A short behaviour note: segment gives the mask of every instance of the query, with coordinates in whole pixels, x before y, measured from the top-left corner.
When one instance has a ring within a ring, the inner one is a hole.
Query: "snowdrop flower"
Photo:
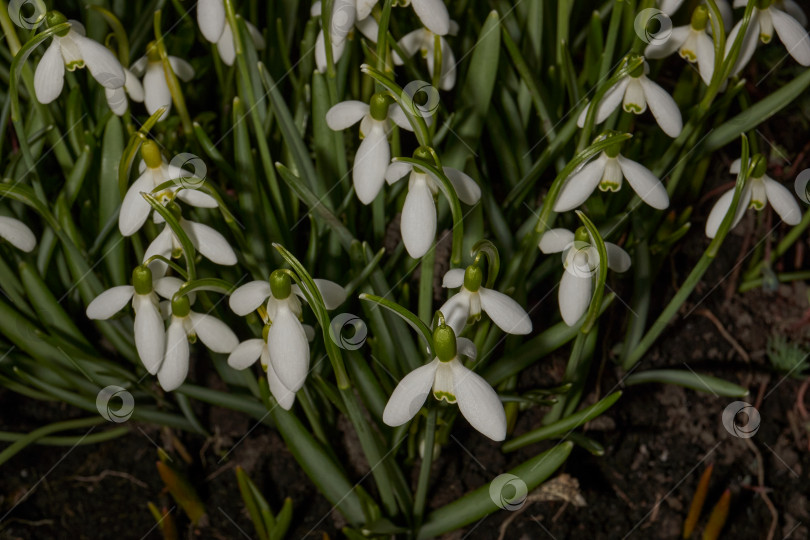
[[[621,103],[625,112],[637,114],[642,114],[649,108],[661,128],[668,136],[675,138],[680,134],[683,126],[682,117],[677,105],[672,97],[661,87],[649,79],[646,75],[649,69],[645,60],[643,64],[636,70],[619,81],[604,94],[598,106],[596,115],[595,124],[599,124],[606,120]],[[584,127],[587,115],[593,103],[589,103],[583,110],[578,118],[578,127]]]
[[[741,195],[731,227],[735,227],[740,222],[747,208],[752,208],[760,211],[764,209],[768,203],[786,224],[793,226],[797,225],[801,220],[802,214],[798,204],[789,190],[767,175],[767,161],[763,156],[758,154],[752,158],[756,165]],[[713,206],[706,223],[705,230],[707,237],[714,238],[722,221],[729,210],[733,199],[734,188],[722,195]],[[739,174],[741,167],[741,159],[736,159],[730,167],[730,174]]]
[[[147,54],[136,61],[131,67],[132,73],[139,77],[143,76],[143,85],[145,106],[150,116],[162,107],[166,108],[159,120],[166,120],[172,105],[172,98],[163,64],[154,42],[150,42],[147,48]],[[184,60],[173,56],[168,56],[169,62],[174,73],[181,81],[188,82],[194,77],[194,70],[190,64]]]
[[[399,5],[406,5],[411,4],[416,14],[424,26],[433,33],[438,35],[443,36],[449,33],[451,28],[451,23],[448,11],[443,0],[406,0],[402,0]]]
[[[51,43],[43,55],[35,71],[34,88],[37,100],[44,105],[55,100],[63,90],[65,69],[72,71],[78,68],[87,67],[96,81],[104,87],[113,90],[125,85],[125,74],[123,68],[117,59],[107,48],[93,40],[85,37],[84,27],[77,21],[70,20],[71,28],[54,35]],[[46,15],[47,24],[50,28],[68,21],[60,12],[52,11]]]
[[[165,391],[175,390],[183,383],[188,373],[189,365],[189,343],[195,343],[198,337],[212,352],[227,354],[232,352],[239,343],[237,336],[224,322],[210,315],[192,311],[190,307],[193,300],[187,295],[176,295],[177,289],[166,294],[160,290],[161,295],[170,299],[171,321],[165,335],[165,352],[157,372],[158,382]]]
[[[0,216],[0,238],[5,240],[15,247],[25,252],[31,252],[36,245],[36,238],[30,228],[22,222],[14,218],[5,216]]]
[[[142,144],[141,153],[143,160],[141,164],[141,175],[129,188],[124,198],[119,215],[119,230],[123,236],[130,236],[138,231],[144,224],[152,208],[142,196],[143,192],[151,193],[154,189],[170,180],[178,183],[156,195],[165,206],[176,197],[182,201],[193,206],[208,208],[215,208],[219,205],[214,198],[200,190],[184,187],[181,179],[192,176],[190,172],[165,162],[156,144],[152,140],[147,140]]]
[[[474,428],[494,441],[503,441],[506,435],[506,416],[498,395],[486,380],[463,365],[459,354],[475,359],[476,349],[472,342],[464,338],[456,338],[454,331],[441,320],[440,325],[434,330],[433,339],[436,356],[433,361],[412,371],[401,380],[392,394],[383,412],[383,421],[388,425],[394,427],[407,423],[418,413],[431,390],[435,399],[458,404],[460,412]]]
[[[420,28],[405,35],[398,43],[407,57],[413,56],[417,51],[421,52],[422,57],[426,59],[429,74],[433,77],[434,71],[435,45],[435,37],[439,34],[435,34],[426,28]],[[456,80],[456,61],[452,50],[444,37],[440,36],[441,68],[439,87],[443,90],[450,90],[454,87]],[[395,50],[393,56],[394,64],[401,65],[405,62]],[[454,21],[450,21],[450,34],[454,36],[458,29],[458,25]]]
[[[622,187],[623,179],[627,179],[631,187],[645,203],[659,210],[667,208],[669,204],[668,194],[661,182],[651,171],[642,165],[619,154],[620,146],[616,144],[603,151],[598,157],[581,167],[566,180],[554,205],[554,212],[563,212],[571,210],[582,204],[598,186],[601,191],[617,192]]]
[[[562,320],[571,327],[586,313],[591,301],[594,277],[598,272],[600,261],[598,252],[585,228],[581,227],[575,232],[559,228],[548,230],[539,241],[539,248],[545,254],[563,252],[563,265],[565,270],[559,285],[558,299]],[[631,259],[623,249],[613,243],[605,242],[608,268],[616,272],[625,272],[631,265]]]
[[[452,288],[461,287],[460,291],[449,299],[440,309],[441,313],[445,316],[447,324],[456,334],[460,334],[468,322],[480,320],[482,309],[492,320],[500,329],[509,334],[522,335],[530,333],[532,329],[532,324],[527,313],[515,300],[500,292],[481,286],[483,275],[482,269],[474,263],[465,269],[451,269],[444,276],[442,286],[446,288]]]
[[[383,185],[386,171],[391,159],[390,148],[387,137],[394,124],[412,132],[412,126],[399,106],[391,101],[388,95],[381,92],[373,95],[369,104],[359,101],[347,101],[336,104],[326,113],[326,123],[334,131],[346,129],[360,121],[360,132],[363,139],[356,154],[352,174],[353,182],[358,199],[364,204],[370,204],[377,196]]]
[[[237,315],[244,316],[260,308],[266,299],[266,315],[262,314],[265,321],[270,324],[266,340],[269,364],[280,385],[273,393],[276,398],[283,406],[292,404],[292,398],[285,395],[284,388],[293,394],[303,387],[309,368],[309,345],[304,326],[301,322],[302,310],[301,302],[297,296],[304,297],[303,291],[296,285],[292,284],[289,274],[283,270],[275,270],[267,281],[254,281],[241,286],[232,293],[229,300],[230,307]],[[339,284],[326,280],[314,280],[323,298],[326,309],[334,309],[346,300],[346,292]],[[256,344],[246,345],[246,350],[241,352],[234,357],[232,362],[237,366],[244,365],[249,352],[255,352]],[[268,382],[271,376],[268,368]]]
[[[802,66],[810,66],[810,38],[802,25],[806,23],[806,18],[800,7],[794,2],[789,1],[757,0],[746,33],[743,38],[738,58],[732,71],[732,75],[737,75],[752,57],[759,41],[766,44],[771,42],[775,30],[777,35],[784,45],[790,55]],[[742,20],[736,24],[727,37],[725,54],[728,55],[739,32],[742,24]],[[745,7],[746,0],[734,0],[734,7]]]
[[[137,266],[132,274],[132,285],[117,286],[105,291],[98,296],[87,306],[86,313],[88,318],[96,320],[104,320],[108,319],[124,308],[130,301],[135,312],[134,325],[135,344],[140,359],[149,373],[153,375],[157,373],[163,359],[165,339],[163,319],[160,312],[156,290],[164,296],[173,294],[183,283],[176,277],[164,277],[156,278],[148,266]]]
[[[232,66],[235,59],[235,44],[232,29],[226,15],[224,4],[222,0],[199,0],[197,8],[197,21],[201,31],[206,40],[217,45],[217,49],[221,59],[227,66]],[[264,38],[256,27],[248,21],[244,21],[256,49],[262,51],[265,47]]]
[[[228,363],[232,368],[240,370],[245,369],[255,363],[257,359],[261,358],[261,364],[266,373],[269,388],[273,396],[283,409],[288,410],[292,407],[295,399],[295,392],[290,390],[284,385],[276,372],[270,359],[269,332],[273,325],[264,325],[262,339],[250,339],[241,343],[233,350],[228,359]]]
[[[394,162],[387,169],[385,179],[391,185],[409,173],[408,189],[401,215],[401,235],[407,251],[412,258],[420,258],[429,250],[434,240],[437,226],[437,216],[434,198],[439,189],[439,181],[420,169],[404,162]],[[461,171],[444,166],[443,171],[452,184],[460,201],[471,206],[477,203],[481,195],[480,189],[473,179]],[[432,161],[432,156],[420,147],[414,154],[414,158]]]
[[[728,0],[716,0],[716,4],[723,20],[724,26],[726,29],[730,26],[732,19],[732,10]],[[680,8],[684,1],[685,0],[659,0],[658,4],[662,12],[666,15],[670,17]],[[704,5],[707,3],[703,0],[701,4]]]
[[[691,63],[697,63],[700,75],[704,82],[709,86],[714,71],[715,57],[714,47],[712,39],[708,33],[709,27],[709,11],[703,6],[698,6],[693,13],[690,25],[682,26],[674,28],[668,38],[662,42],[652,42],[645,48],[645,57],[654,59],[663,58],[672,54],[677,51],[681,57]]]
[[[373,7],[377,4],[377,0],[334,0],[333,9],[330,21],[330,38],[332,46],[332,54],[333,62],[337,63],[341,57],[345,48],[346,42],[352,28],[356,27],[366,38],[376,44],[378,33],[378,25],[374,17],[369,16]],[[324,33],[322,28],[316,39],[315,48],[315,55],[316,63],[319,72],[324,73],[327,68],[327,64]],[[322,13],[322,5],[320,1],[313,3],[311,10],[311,16],[320,17]]]
[[[174,213],[178,220],[180,226],[186,234],[196,250],[203,256],[216,264],[227,266],[235,265],[237,261],[236,255],[229,243],[219,232],[207,225],[187,220],[182,217],[180,207],[175,203],[168,203],[167,208]],[[172,257],[179,258],[183,251],[182,245],[168,224],[166,224],[162,232],[157,235],[148,247],[144,255],[144,262],[157,255],[167,258]],[[165,268],[166,263],[155,259],[151,264],[155,268]]]
[[[108,105],[114,114],[121,116],[127,111],[128,105],[127,94],[134,102],[143,102],[145,96],[143,86],[135,75],[128,69],[124,68],[125,80],[124,87],[115,89],[105,88],[105,95]]]

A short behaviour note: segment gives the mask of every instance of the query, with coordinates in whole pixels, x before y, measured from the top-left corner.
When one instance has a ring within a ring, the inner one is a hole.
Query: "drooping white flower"
[[[725,28],[729,27],[732,21],[732,10],[728,0],[715,0]],[[682,6],[684,0],[659,0],[658,5],[662,12],[666,15],[670,17]],[[702,0],[700,5],[706,5],[706,0]]]
[[[479,319],[483,310],[499,328],[505,332],[511,334],[522,335],[530,333],[532,329],[532,323],[526,311],[512,298],[498,291],[481,286],[482,278],[482,271],[477,265],[471,265],[464,269],[451,269],[444,276],[442,286],[446,288],[452,288],[461,287],[460,291],[449,299],[445,303],[440,309],[446,320],[446,324],[453,329],[456,334],[460,334],[469,321],[475,321]]]
[[[308,340],[304,326],[301,322],[302,306],[298,296],[305,298],[303,291],[293,283],[285,271],[275,270],[267,281],[254,281],[241,286],[232,293],[229,300],[230,307],[237,315],[244,316],[258,309],[267,301],[265,322],[270,324],[266,339],[269,362],[282,387],[295,394],[304,384],[309,368],[310,357]],[[346,290],[332,281],[315,279],[314,281],[323,298],[326,309],[334,309],[346,300]],[[279,389],[279,395],[274,394],[282,405],[287,402],[286,394]]]
[[[417,414],[432,391],[435,399],[458,404],[460,412],[474,428],[494,441],[501,441],[505,439],[507,426],[504,409],[496,392],[484,378],[465,367],[459,357],[461,355],[474,359],[477,353],[473,342],[464,338],[457,338],[449,326],[439,326],[434,332],[434,348],[437,354],[433,361],[412,371],[401,380],[392,394],[383,412],[383,421],[388,425],[394,427],[407,423]]]
[[[406,162],[394,162],[387,168],[385,179],[391,185],[409,173],[408,189],[401,215],[401,235],[408,254],[413,258],[420,258],[430,249],[435,237],[437,225],[437,215],[434,197],[439,192],[439,180]],[[460,201],[471,206],[477,203],[481,195],[480,189],[473,179],[461,171],[445,166],[443,170],[453,186]],[[417,150],[415,156],[428,157]]]
[[[119,230],[123,236],[130,236],[138,231],[144,224],[152,208],[142,196],[143,192],[151,193],[154,189],[170,180],[175,181],[174,185],[158,194],[157,198],[165,205],[175,198],[196,207],[215,208],[219,205],[214,198],[200,190],[194,188],[190,181],[185,184],[182,179],[191,177],[192,173],[179,167],[169,164],[163,159],[157,146],[153,141],[147,140],[142,145],[141,152],[143,159],[140,166],[141,174],[128,190],[124,198],[119,215]]]
[[[591,301],[594,280],[599,268],[600,260],[598,252],[585,228],[581,227],[576,233],[562,228],[557,228],[546,231],[538,244],[540,249],[544,254],[563,252],[563,261],[564,270],[559,287],[558,299],[561,315],[566,325],[573,326],[586,313]],[[631,265],[631,258],[621,247],[609,242],[605,242],[608,268],[616,272],[625,272]]]
[[[424,26],[433,33],[438,35],[443,36],[449,33],[451,28],[451,23],[448,11],[443,0],[409,0],[416,14]],[[408,5],[408,0],[403,1],[399,5]]]
[[[332,57],[335,64],[340,60],[352,29],[356,27],[371,42],[376,43],[379,28],[375,18],[368,15],[378,0],[334,0],[332,14],[330,18],[330,39],[332,46]],[[319,72],[324,73],[327,67],[325,36],[322,28],[316,38],[315,49],[316,64]],[[320,17],[322,13],[322,6],[321,1],[313,3],[310,14],[314,17]]]
[[[711,81],[715,62],[715,54],[713,42],[708,32],[710,28],[708,11],[704,6],[700,6],[693,12],[691,24],[674,28],[666,40],[654,41],[647,46],[644,53],[647,58],[657,59],[666,57],[677,51],[681,57],[691,63],[696,63],[702,80],[708,85]]]
[[[147,266],[139,266],[132,273],[132,285],[112,287],[98,296],[87,306],[86,313],[88,318],[96,320],[104,320],[108,319],[124,308],[130,301],[135,312],[134,325],[134,333],[137,352],[147,371],[153,375],[157,373],[163,359],[165,342],[164,323],[159,308],[157,292],[164,296],[173,294],[183,284],[177,277],[157,277]]]
[[[190,221],[179,215],[178,220],[180,226],[186,234],[194,247],[201,255],[216,264],[227,266],[235,265],[238,261],[235,252],[224,236],[210,226],[196,222]],[[183,249],[182,245],[168,224],[163,229],[154,239],[148,247],[144,255],[144,263],[156,255],[168,258],[172,256],[179,257],[182,253]],[[165,263],[159,260],[151,261],[152,268],[165,268]],[[169,205],[170,208],[180,209],[175,205]]]
[[[199,0],[197,7],[197,21],[201,31],[206,40],[212,43],[216,43],[218,52],[223,62],[229,66],[233,65],[236,53],[233,33],[230,23],[227,19],[223,0]],[[248,21],[244,21],[251,39],[257,50],[263,50],[266,46],[265,41],[260,31]]]
[[[642,67],[619,80],[616,84],[606,91],[598,105],[595,121],[595,125],[604,122],[621,104],[625,112],[640,115],[649,108],[661,129],[670,137],[675,138],[681,133],[683,125],[682,117],[677,105],[672,97],[662,88],[648,78],[645,74],[650,70],[645,60]],[[589,103],[583,110],[578,118],[578,127],[584,127],[588,112],[593,104]]]
[[[160,120],[166,119],[172,106],[172,98],[163,64],[155,44],[151,42],[147,47],[147,54],[136,61],[131,67],[132,73],[139,77],[143,76],[144,103],[150,116],[162,107],[165,107],[165,112],[161,115]],[[195,73],[193,67],[186,61],[178,57],[168,56],[172,70],[179,79],[185,82],[191,81]]]
[[[143,102],[145,96],[143,86],[135,75],[128,69],[124,68],[125,78],[125,83],[123,87],[115,89],[105,88],[105,96],[109,107],[117,116],[121,116],[128,110],[128,105],[127,94],[134,102]]]
[[[621,155],[618,146],[606,149],[594,159],[578,169],[565,182],[554,205],[554,212],[563,212],[571,210],[582,204],[594,191],[598,186],[599,190],[616,192],[622,187],[623,179],[627,179],[631,187],[644,202],[654,208],[661,210],[667,208],[669,204],[669,198],[666,190],[658,178],[646,167]]]
[[[175,390],[183,383],[188,373],[190,352],[189,343],[195,343],[198,337],[206,347],[216,353],[229,354],[238,346],[239,341],[236,335],[225,323],[213,316],[193,311],[189,308],[194,299],[190,295],[176,296],[177,290],[159,290],[159,294],[171,300],[167,303],[170,308],[171,320],[165,335],[165,351],[157,373],[159,383],[165,391]]]
[[[429,74],[433,77],[434,73],[435,51],[435,34],[426,28],[420,28],[405,35],[398,43],[407,57],[413,56],[418,50],[422,56],[426,60]],[[452,50],[444,37],[439,36],[441,56],[441,70],[439,82],[439,87],[443,90],[450,90],[454,87],[456,80],[456,61]],[[393,56],[394,64],[401,65],[405,62],[395,50]],[[450,21],[450,35],[455,35],[459,26],[454,21]]]
[[[44,105],[55,100],[63,90],[65,69],[69,71],[86,67],[99,84],[108,89],[121,88],[125,83],[125,74],[123,68],[115,56],[107,48],[93,40],[85,37],[84,27],[78,21],[70,20],[71,28],[64,33],[53,35],[52,42],[43,55],[35,71],[34,88],[37,100]],[[66,22],[65,17],[60,13],[52,11],[47,14],[47,24],[51,27]]]
[[[0,237],[8,242],[15,247],[25,252],[31,252],[36,245],[36,238],[30,228],[22,222],[14,218],[5,216],[0,216]]]
[[[364,204],[370,204],[379,193],[384,182],[386,171],[391,159],[390,145],[387,138],[394,124],[412,132],[412,127],[398,104],[392,103],[390,98],[384,93],[376,93],[369,104],[359,101],[347,101],[339,103],[330,108],[326,115],[326,123],[334,131],[346,129],[360,121],[360,132],[363,139],[356,153],[352,172],[353,183],[359,200]]]
[[[731,228],[735,227],[741,220],[746,210],[752,208],[761,211],[769,204],[785,223],[792,226],[797,225],[801,220],[802,215],[801,210],[791,191],[767,175],[767,163],[763,156],[754,156],[754,160],[759,160],[741,195]],[[734,193],[734,188],[723,194],[716,202],[712,208],[706,223],[705,230],[707,237],[714,238],[725,216],[730,209]],[[741,159],[736,159],[730,167],[730,174],[738,174],[741,169]]]
[[[802,66],[810,66],[810,37],[803,27],[806,22],[806,17],[799,6],[794,2],[788,0],[782,1],[765,0],[756,3],[749,24],[745,33],[737,60],[731,73],[736,76],[751,59],[759,41],[766,44],[771,42],[775,31],[790,55]],[[742,20],[736,24],[727,37],[725,55],[728,55],[741,28]],[[734,7],[745,7],[745,0],[734,0]]]

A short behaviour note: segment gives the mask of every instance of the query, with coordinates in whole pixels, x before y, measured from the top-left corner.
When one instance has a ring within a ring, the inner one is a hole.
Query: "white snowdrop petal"
[[[229,24],[226,22],[223,31],[220,37],[217,41],[217,49],[221,59],[227,66],[232,66],[234,62],[236,53],[233,34]]]
[[[605,242],[606,252],[607,252],[608,266],[613,271],[621,273],[627,271],[631,266],[631,258],[624,249],[613,243]]]
[[[379,25],[374,17],[365,17],[367,18],[355,22],[355,26],[360,32],[367,39],[376,44],[379,31]]]
[[[4,239],[17,248],[25,252],[31,252],[36,245],[36,237],[28,226],[21,221],[11,217],[4,216],[0,216],[0,238]]]
[[[464,268],[457,268],[455,269],[451,269],[446,272],[443,278],[442,287],[449,288],[456,288],[461,286],[464,282],[465,270]]]
[[[782,0],[782,5],[781,3],[782,10],[797,20],[799,24],[803,27],[807,26],[808,22],[807,17],[802,8],[796,1],[792,0]]]
[[[802,66],[810,66],[810,37],[797,20],[787,13],[777,8],[773,7],[767,11],[770,13],[774,29],[790,55]]]
[[[608,158],[605,154],[601,154],[598,158],[589,163],[568,178],[561,189],[554,206],[554,211],[559,213],[569,211],[583,204],[597,187],[603,175]]]
[[[195,312],[191,311],[189,315],[192,325],[193,330],[204,345],[214,352],[219,353],[231,353],[237,346],[239,342],[237,337],[227,324],[217,318],[210,315]]]
[[[457,335],[461,334],[465,327],[470,313],[470,295],[469,291],[463,289],[454,295],[443,304],[439,309],[445,319],[446,325],[453,329],[454,333]]]
[[[104,320],[108,319],[123,309],[133,297],[134,291],[134,287],[130,285],[123,285],[110,288],[97,296],[86,308],[86,314],[89,319],[100,320]]]
[[[331,38],[334,43],[344,43],[348,35],[353,28],[356,16],[356,5],[355,0],[334,0],[332,15],[330,19],[331,33]],[[334,61],[337,62],[337,56]]]
[[[581,277],[569,271],[564,271],[562,277],[559,288],[558,299],[561,315],[565,323],[569,326],[575,325],[580,318],[584,315],[587,310],[591,300],[592,280],[591,276]]]
[[[743,38],[742,45],[736,61],[734,67],[731,72],[731,76],[736,76],[748,63],[752,57],[759,41],[760,26],[759,21],[759,11],[755,9],[750,20],[749,25]],[[740,20],[732,29],[727,37],[724,57],[728,57],[730,51],[741,28],[742,20]]]
[[[236,255],[228,241],[216,230],[206,225],[199,223],[181,219],[180,224],[191,240],[194,245],[202,255],[217,264],[229,266],[237,263]]]
[[[677,105],[672,97],[661,87],[647,78],[646,76],[642,76],[639,80],[643,89],[645,98],[650,110],[661,128],[667,135],[673,138],[677,137],[682,131],[683,125],[682,117]]]
[[[410,187],[403,207],[401,221],[401,231],[403,242],[409,255],[415,259],[421,258],[431,247],[436,234],[437,220],[436,210],[431,190],[423,180],[418,180]]]
[[[89,70],[94,78],[104,87],[113,89],[123,87],[125,82],[125,76],[123,68],[114,54],[102,45],[91,39],[80,36],[72,36],[72,40],[81,54],[86,66]]]
[[[649,59],[659,59],[664,58],[676,52],[688,38],[691,32],[691,25],[687,25],[673,28],[669,36],[666,40],[652,40],[645,49],[644,56]]]
[[[135,295],[133,304],[136,314],[134,320],[134,332],[136,347],[139,356],[147,371],[152,375],[156,374],[164,358],[165,346],[165,336],[164,321],[159,308],[149,296]]]
[[[701,33],[697,39],[697,62],[700,75],[705,84],[710,85],[714,71],[715,57],[715,52],[712,40],[707,34]]]
[[[189,343],[182,322],[178,321],[172,321],[166,334],[166,349],[163,362],[158,372],[158,380],[162,388],[166,391],[172,391],[179,387],[184,381],[187,376],[189,367]]]
[[[306,336],[301,324],[290,309],[279,309],[271,325],[268,336],[268,345],[271,362],[283,385],[292,391],[298,391],[304,384],[309,368],[309,347]]]
[[[617,83],[604,94],[598,106],[595,120],[595,124],[599,124],[605,121],[621,104],[630,81],[630,77],[625,77]],[[586,119],[587,111],[582,112],[578,121],[579,127],[584,127]]]
[[[195,72],[191,64],[184,59],[172,56],[169,56],[169,62],[173,71],[178,78],[185,82],[189,82],[195,76]]]
[[[501,441],[505,439],[507,426],[504,408],[495,390],[479,375],[466,368],[457,360],[452,360],[450,364],[453,376],[455,394],[460,411],[468,422],[479,432],[495,441]]]
[[[741,169],[741,158],[737,158],[739,159],[734,160],[730,166],[730,168],[729,172],[732,174],[739,174],[739,173]]]
[[[324,73],[327,69],[327,64],[325,46],[325,40],[323,30],[321,29],[318,34],[314,47],[315,51],[314,51],[316,63],[317,68],[320,73]]]
[[[410,123],[406,115],[398,103],[393,103],[389,106],[387,115],[389,120],[393,121],[397,126],[408,131],[413,131],[413,128]]]
[[[147,56],[143,56],[130,65],[129,69],[135,76],[140,78],[144,75],[148,62]]]
[[[385,176],[386,182],[390,185],[398,181],[408,174],[412,172],[412,165],[405,162],[394,161],[387,167]]]
[[[363,20],[367,18],[371,12],[373,8],[378,2],[378,0],[357,0],[356,4],[357,18],[359,20]]]
[[[365,102],[353,100],[338,103],[331,107],[327,112],[325,117],[327,125],[333,130],[337,131],[346,129],[360,121],[365,116],[369,113],[369,105]]]
[[[46,104],[55,100],[60,94],[64,85],[64,75],[65,67],[58,41],[55,37],[52,42],[43,55],[35,70],[34,83],[34,87],[37,100],[42,104]]]
[[[214,43],[217,42],[223,32],[226,18],[223,0],[199,0],[197,7],[197,21],[201,32],[207,41]]]
[[[457,350],[458,354],[462,355],[471,359],[475,360],[477,356],[477,350],[473,342],[469,339],[462,337],[457,337]]]
[[[265,342],[261,339],[250,339],[238,344],[230,354],[227,360],[228,365],[233,368],[239,370],[245,369],[255,363],[263,353],[265,349]]]
[[[433,361],[414,370],[405,376],[396,387],[387,403],[383,413],[383,422],[387,425],[394,427],[407,423],[419,412],[431,390],[439,363],[438,358]]]
[[[555,228],[546,231],[541,238],[538,246],[541,251],[545,254],[561,252],[574,241],[575,235],[572,231],[561,228]]]
[[[143,263],[155,255],[161,255],[168,258],[171,253],[172,247],[172,233],[170,227],[166,226],[155,238],[148,247],[144,255]],[[162,275],[166,270],[166,265],[163,261],[155,260],[150,265],[150,269],[155,273]]]
[[[460,201],[468,205],[474,205],[480,200],[481,194],[480,186],[469,176],[460,170],[449,167],[443,167],[443,171],[453,186]]]
[[[262,353],[263,363],[266,367],[268,385],[272,395],[283,409],[287,410],[291,409],[295,399],[295,393],[284,386],[274,369],[271,361],[269,361],[269,353],[266,348]]]
[[[180,288],[185,282],[179,278],[172,276],[165,276],[153,281],[153,288],[156,293],[163,298],[171,300],[175,293],[177,293]],[[189,296],[189,300],[192,304],[193,293]]]
[[[358,199],[365,205],[370,204],[378,195],[383,185],[387,168],[390,161],[390,149],[385,130],[380,122],[375,121],[371,130],[366,134],[357,151],[353,167],[353,182]]]
[[[130,236],[139,230],[145,223],[152,208],[140,193],[145,192],[150,193],[154,187],[154,183],[150,172],[146,171],[130,186],[125,195],[119,214],[119,219],[118,223],[120,232],[124,236]]]
[[[450,23],[449,14],[443,0],[412,0],[411,4],[413,8],[423,25],[432,32],[441,36],[449,33]]]
[[[730,209],[735,189],[731,189],[722,195],[716,202],[712,208],[706,222],[705,229],[706,236],[710,238],[714,238],[723,220]],[[749,202],[751,198],[751,190],[750,187],[744,190],[739,201],[734,219],[731,226],[732,229],[739,223],[748,207]]]
[[[248,283],[237,288],[229,297],[229,304],[234,313],[240,316],[245,316],[255,310],[264,303],[271,294],[271,290],[269,282],[265,280],[256,280]]]
[[[148,113],[151,115],[163,106],[166,109],[160,119],[162,120],[166,118],[171,108],[172,100],[164,71],[160,63],[151,63],[147,66],[143,81],[145,97],[144,102]]]
[[[683,2],[685,0],[660,0],[659,5],[660,10],[664,12],[666,15],[671,16],[676,12]]]
[[[442,90],[449,91],[455,86],[456,80],[456,70],[457,64],[454,53],[446,40],[444,38],[440,39],[442,55],[442,66],[439,85]]]
[[[660,180],[648,169],[642,165],[636,162],[619,155],[617,158],[625,178],[636,193],[645,203],[657,209],[662,210],[669,206],[669,200],[667,192]]]
[[[482,308],[492,320],[500,329],[509,334],[520,335],[529,334],[532,330],[532,323],[527,313],[521,305],[510,297],[498,291],[493,290],[482,287],[478,291],[480,296]]]
[[[203,208],[214,208],[218,207],[217,201],[210,195],[198,189],[190,188],[185,188],[177,191],[177,198],[186,203],[192,206]]]
[[[398,41],[398,46],[405,53],[407,57],[411,57],[425,45],[425,38],[426,34],[424,29],[420,28],[419,29],[409,32]],[[396,65],[401,65],[405,62],[396,51],[392,51],[393,58]]]
[[[115,115],[122,116],[128,108],[128,102],[125,97],[121,93],[123,89],[114,89],[104,88],[105,96],[108,106]]]
[[[130,98],[131,99],[136,102],[143,102],[145,97],[144,90],[141,83],[132,71],[125,69],[125,89]]]
[[[768,201],[776,212],[786,224],[793,226],[800,223],[802,215],[801,210],[797,202],[790,191],[785,187],[774,180],[767,177],[763,179]]]
[[[329,280],[323,279],[314,279],[313,281],[318,288],[324,301],[324,305],[327,310],[333,310],[340,306],[347,298],[346,290],[339,284]]]

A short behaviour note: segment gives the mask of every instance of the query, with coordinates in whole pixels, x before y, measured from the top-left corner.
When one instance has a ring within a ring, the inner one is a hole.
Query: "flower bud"
[[[379,121],[385,121],[388,116],[388,109],[391,103],[391,97],[385,92],[374,93],[369,103],[370,107],[370,114],[373,119]]]
[[[141,155],[148,168],[153,169],[160,167],[162,160],[158,145],[153,141],[147,140],[142,144],[141,151]]]
[[[438,327],[433,331],[433,342],[435,352],[440,361],[445,362],[453,360],[457,355],[457,350],[456,337],[454,331],[442,321]]]
[[[133,270],[132,277],[132,282],[136,294],[143,295],[150,294],[153,290],[152,271],[147,265],[140,265]]]
[[[289,275],[282,270],[275,270],[270,276],[269,281],[271,288],[271,292],[274,298],[281,300],[288,298],[291,293],[291,280]]]
[[[179,296],[175,295],[171,302],[172,311],[172,315],[178,317],[182,318],[188,316],[190,312],[190,303],[188,297],[185,295]]]
[[[483,272],[481,268],[474,264],[466,267],[464,278],[464,288],[471,292],[476,292],[480,288],[483,277]]]

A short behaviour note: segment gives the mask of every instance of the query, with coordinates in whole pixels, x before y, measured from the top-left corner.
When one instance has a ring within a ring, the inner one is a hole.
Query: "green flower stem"
[[[154,13],[153,26],[155,37],[155,44],[160,57],[172,99],[175,106],[181,119],[184,131],[187,137],[193,137],[194,131],[179,81],[170,63],[161,31],[161,10],[157,9]]]
[[[628,386],[650,383],[674,384],[698,391],[715,394],[724,397],[732,397],[743,398],[749,396],[749,391],[740,386],[718,378],[683,370],[650,370],[628,376],[623,382]]]
[[[418,310],[419,318],[429,326],[432,319],[433,313],[433,292],[434,276],[435,254],[435,248],[431,248],[422,258],[420,264],[420,275],[418,295]]]
[[[37,429],[19,439],[0,453],[0,466],[29,445],[46,436],[57,432],[92,427],[107,422],[101,415],[91,417],[53,423]]]
[[[424,514],[424,510],[430,476],[430,472],[433,461],[433,453],[435,442],[437,411],[435,406],[428,409],[425,431],[423,456],[420,467],[417,488],[414,498],[413,516],[414,524],[417,528],[421,525]]]
[[[789,272],[778,274],[776,276],[779,282],[784,283],[789,283],[795,281],[803,281],[810,280],[810,271],[798,271],[796,272]],[[764,279],[761,277],[742,282],[738,290],[742,293],[762,286]]]

